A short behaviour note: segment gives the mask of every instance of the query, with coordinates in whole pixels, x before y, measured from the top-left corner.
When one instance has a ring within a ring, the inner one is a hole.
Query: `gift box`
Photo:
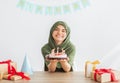
[[[101,63],[97,60],[96,60],[92,62],[90,61],[86,61],[85,64],[85,77],[91,77],[91,72],[95,70],[97,68],[97,64],[99,64]]]
[[[119,80],[120,80],[120,71],[116,70],[112,70],[112,71],[114,74],[116,79]]]
[[[22,79],[22,77],[18,75],[17,75],[7,74],[9,75],[4,75],[3,78],[7,80],[13,80],[13,81]]]
[[[11,71],[10,74],[4,75],[3,76],[4,79],[16,81],[15,80],[23,79],[30,80],[30,79],[29,75],[24,73],[25,72],[17,72],[15,68],[12,66],[11,69],[12,73]]]
[[[28,75],[23,72],[19,72],[15,69],[17,69],[17,67],[16,63],[11,61],[12,60],[6,60],[8,61],[4,61],[0,62],[0,78],[3,79],[4,78],[5,79],[12,80],[16,80],[23,79],[30,80],[30,77]]]
[[[3,72],[0,72],[0,80],[4,79],[3,78]]]
[[[93,70],[91,73],[91,79],[101,83],[106,82],[110,82],[111,81],[110,77],[110,73],[98,74],[95,75],[95,72]]]
[[[17,68],[17,64],[14,62],[10,60],[8,60],[0,62],[0,73],[7,74],[10,72],[11,66],[13,66],[16,70]]]
[[[118,81],[120,78],[120,72],[118,71],[117,71],[110,69],[95,69],[95,70],[91,72],[91,79],[101,83],[106,82],[118,82]]]

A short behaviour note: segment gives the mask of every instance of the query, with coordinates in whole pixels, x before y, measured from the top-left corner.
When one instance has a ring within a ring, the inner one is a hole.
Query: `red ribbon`
[[[11,60],[7,60],[5,61],[0,62],[0,64],[8,64],[8,74],[12,72],[10,71],[11,69],[10,62],[13,62]]]
[[[12,66],[12,69],[10,75],[8,76],[8,80],[10,80],[11,76],[16,75],[23,77],[21,78],[24,79],[29,80],[31,79],[27,76],[24,76],[26,75],[22,72],[17,72],[15,68]]]
[[[95,81],[97,81],[97,77],[96,79],[98,73],[100,75],[106,73],[110,73],[111,77],[111,81],[113,82],[117,82],[119,80],[116,80],[114,73],[113,74],[112,69],[95,69],[94,78]]]
[[[8,76],[8,80],[10,80],[11,76],[16,75],[18,75],[22,77],[22,79],[30,80],[31,79],[27,76],[25,76],[23,72],[17,72],[15,68],[11,65],[9,64],[13,61],[9,60],[4,61],[0,62],[0,64],[8,64],[8,74],[11,74]]]
[[[7,79],[10,80],[11,80],[11,78],[13,75],[14,74],[10,74]]]

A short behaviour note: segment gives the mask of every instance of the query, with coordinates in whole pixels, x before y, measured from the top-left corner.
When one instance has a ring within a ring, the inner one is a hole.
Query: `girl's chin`
[[[64,40],[57,40],[57,42],[62,42]]]

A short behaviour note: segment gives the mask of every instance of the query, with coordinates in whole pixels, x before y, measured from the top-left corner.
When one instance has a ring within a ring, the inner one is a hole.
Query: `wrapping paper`
[[[16,63],[11,61],[12,60],[8,60],[0,62],[0,73],[7,74],[10,72],[11,66],[13,66],[16,70],[17,68],[17,64]]]
[[[4,75],[3,78],[9,80],[13,80],[13,81],[22,79],[22,77],[17,75],[7,74],[9,75]]]
[[[119,80],[120,80],[120,71],[116,70],[112,70],[112,71],[114,74],[116,79]]]
[[[92,62],[88,61],[85,62],[85,77],[91,77],[91,72],[95,70],[96,69],[96,65],[101,63],[97,60],[96,60]]]
[[[23,72],[17,72],[15,68],[12,66],[11,71],[13,72],[10,73],[12,77],[12,75],[17,75],[22,77],[22,79],[30,80],[30,77],[26,74]],[[10,79],[10,77],[7,78]]]
[[[94,73],[95,74],[94,70],[92,73],[91,71],[91,79],[101,83],[106,82],[110,82],[111,81],[110,77],[110,73],[105,73],[101,75],[97,74],[96,76],[96,80],[95,78],[94,75],[95,77]]]
[[[91,79],[93,79],[94,80],[102,83],[103,82],[118,82],[118,81],[120,78],[120,71],[116,71],[111,69],[95,69],[95,71],[92,71],[91,74]]]
[[[17,72],[16,67],[17,69],[16,63],[15,63],[10,60],[8,60],[0,62],[0,79],[1,79],[5,78],[3,79],[14,80],[23,79],[30,80],[30,77],[23,72]]]
[[[3,78],[3,72],[0,72],[0,80],[4,79]]]

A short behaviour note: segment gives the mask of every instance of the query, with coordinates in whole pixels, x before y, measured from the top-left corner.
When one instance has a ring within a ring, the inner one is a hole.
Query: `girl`
[[[70,38],[70,29],[65,22],[61,21],[57,21],[52,27],[50,31],[49,39],[48,43],[43,46],[41,50],[42,52],[43,58],[44,56],[45,66],[45,71],[55,72],[59,71],[57,72],[66,72],[73,71],[73,64],[75,53],[75,46],[71,43]],[[66,51],[65,52],[67,55],[67,59],[58,59],[60,60],[56,59],[52,60],[46,58],[46,55],[50,54],[53,49],[57,48],[58,47],[62,49]]]

